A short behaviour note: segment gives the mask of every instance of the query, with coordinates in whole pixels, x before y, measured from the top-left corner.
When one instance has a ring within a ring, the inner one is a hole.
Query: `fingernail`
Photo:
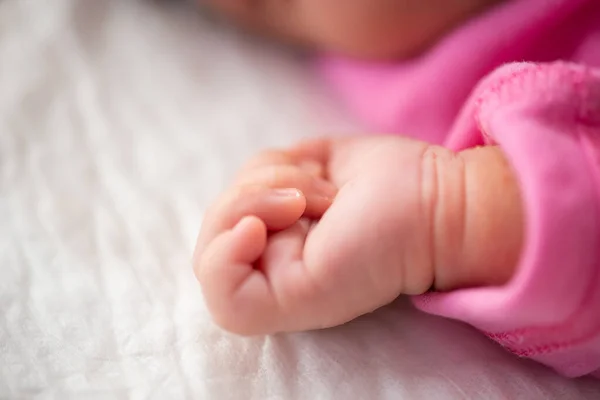
[[[297,198],[302,196],[302,194],[298,189],[290,188],[285,188],[281,189],[273,189],[271,193],[273,197],[282,198]]]

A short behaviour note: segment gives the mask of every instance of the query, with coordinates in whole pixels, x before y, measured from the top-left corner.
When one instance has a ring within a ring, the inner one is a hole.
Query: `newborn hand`
[[[521,207],[516,184],[499,150],[493,147],[472,150],[460,155],[422,143],[397,137],[368,137],[353,139],[313,141],[285,152],[273,152],[260,156],[245,169],[237,183],[208,213],[199,239],[195,269],[209,308],[216,322],[226,329],[239,334],[260,334],[321,328],[341,324],[389,303],[401,294],[422,294],[432,287],[443,290],[469,285],[502,283],[509,279],[517,259],[521,240]],[[298,189],[281,191],[277,188]]]
[[[305,241],[312,220],[319,219],[328,208],[337,192],[336,186],[324,179],[324,166],[320,159],[320,147],[310,144],[285,151],[269,151],[259,155],[249,162],[231,188],[207,211],[198,240],[195,258],[195,273],[201,284],[208,308],[217,324],[230,331],[241,334],[271,333],[283,330],[298,330],[310,328],[311,324],[299,321],[299,312],[309,307],[308,302],[314,301],[317,290],[303,264],[303,253]]]

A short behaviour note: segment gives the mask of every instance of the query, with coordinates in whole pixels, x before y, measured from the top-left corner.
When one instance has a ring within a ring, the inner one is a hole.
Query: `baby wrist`
[[[459,153],[447,151],[438,152],[436,161],[437,165],[436,192],[432,206],[434,270],[435,279],[434,289],[444,291],[467,287],[497,285],[505,284],[512,277],[519,258],[523,237],[523,210],[517,181],[501,149],[495,145],[465,150]]]

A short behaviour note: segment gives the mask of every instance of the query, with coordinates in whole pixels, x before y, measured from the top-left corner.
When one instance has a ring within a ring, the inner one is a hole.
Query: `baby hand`
[[[323,178],[324,171],[318,147],[302,145],[288,151],[268,151],[250,161],[235,182],[207,212],[198,241],[195,260],[195,272],[201,284],[208,307],[217,324],[228,330],[241,334],[269,333],[281,330],[303,329],[308,323],[299,321],[299,309],[308,307],[307,302],[314,299],[315,287],[306,274],[302,261],[304,244],[312,220],[320,218],[330,205],[337,191],[334,185]]]
[[[196,269],[209,308],[218,325],[236,333],[255,334],[314,329],[341,324],[389,303],[401,294],[420,294],[433,287],[443,290],[469,285],[502,283],[510,277],[518,256],[521,236],[521,207],[515,181],[499,149],[492,147],[473,150],[460,155],[422,143],[397,137],[368,137],[355,139],[314,141],[285,152],[266,153],[250,164],[238,182],[207,215],[199,241]],[[281,191],[276,188],[300,189]]]

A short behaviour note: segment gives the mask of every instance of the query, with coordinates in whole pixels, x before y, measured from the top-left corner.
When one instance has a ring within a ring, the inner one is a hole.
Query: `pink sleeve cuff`
[[[509,284],[499,287],[463,289],[447,293],[434,293],[414,298],[415,305],[426,312],[464,321],[485,332],[490,337],[518,355],[531,358],[550,366],[567,376],[581,376],[600,372],[600,71],[573,64],[555,63],[551,64],[511,64],[498,69],[482,82],[468,101],[457,121],[447,143],[451,149],[460,150],[485,142],[500,145],[506,153],[519,179],[526,212],[526,237],[524,249],[516,275]]]

